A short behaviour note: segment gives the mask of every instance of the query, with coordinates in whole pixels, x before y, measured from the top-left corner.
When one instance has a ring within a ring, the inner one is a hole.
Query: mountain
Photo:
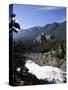
[[[21,30],[16,34],[15,32],[13,36],[14,40],[31,40],[35,38],[40,35],[42,34],[40,33],[44,33],[50,35],[54,34],[56,39],[60,39],[65,40],[66,38],[66,21],[65,21],[61,23],[55,23],[57,22],[50,24],[48,24],[42,27],[40,27],[40,26],[27,29],[23,30]]]

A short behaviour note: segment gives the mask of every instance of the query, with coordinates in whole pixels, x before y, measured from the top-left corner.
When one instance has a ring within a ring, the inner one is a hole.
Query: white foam
[[[19,72],[20,72],[21,68],[19,67],[15,70]]]
[[[29,71],[28,72],[34,75],[39,79],[44,80],[48,80],[49,82],[54,80],[56,83],[60,83],[64,81],[64,77],[63,74],[64,72],[60,69],[56,67],[50,66],[40,66],[32,61],[33,60],[28,60],[25,65],[25,67],[29,69]]]

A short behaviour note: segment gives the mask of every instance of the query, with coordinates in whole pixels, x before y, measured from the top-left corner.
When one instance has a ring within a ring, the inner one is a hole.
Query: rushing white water
[[[19,72],[20,72],[21,68],[19,66],[16,71]]]
[[[60,83],[64,81],[64,76],[65,78],[64,73],[66,72],[64,72],[60,69],[56,67],[50,66],[40,66],[32,61],[33,60],[30,60],[26,61],[25,67],[28,68],[29,71],[27,72],[33,74],[34,75],[40,80],[45,80],[50,81],[48,82],[55,81],[56,83]]]

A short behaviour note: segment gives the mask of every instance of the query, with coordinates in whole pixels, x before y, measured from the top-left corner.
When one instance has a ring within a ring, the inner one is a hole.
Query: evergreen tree
[[[16,22],[14,18],[15,18],[16,15],[15,14],[11,14],[10,16],[10,20],[9,27],[11,33],[13,30],[16,32],[18,31],[14,28],[20,29],[20,27],[19,23]]]

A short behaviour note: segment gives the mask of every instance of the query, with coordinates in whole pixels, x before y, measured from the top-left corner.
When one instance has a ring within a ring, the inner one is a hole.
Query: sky
[[[52,23],[57,22],[61,22],[66,20],[66,8],[64,7],[59,7],[51,6],[47,6],[33,5],[29,5],[17,4],[13,4],[13,13],[17,14],[16,15],[15,19],[18,21],[21,26],[21,29],[26,29],[37,26],[42,26]],[[10,5],[9,12],[10,13],[12,13],[12,10]]]

